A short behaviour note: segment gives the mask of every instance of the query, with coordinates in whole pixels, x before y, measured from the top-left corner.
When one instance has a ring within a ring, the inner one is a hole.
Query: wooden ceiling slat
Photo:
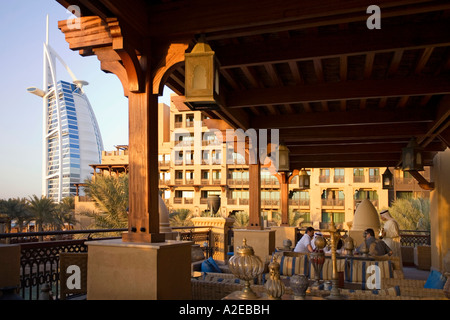
[[[331,112],[323,114],[315,113],[287,114],[274,118],[270,116],[263,116],[252,118],[250,124],[252,128],[259,129],[294,128],[324,127],[337,126],[363,126],[372,124],[386,124],[395,125],[405,123],[432,123],[434,119],[434,114],[430,108],[425,109],[416,107],[405,110],[398,109],[386,110],[361,110],[342,112]]]
[[[334,83],[321,83],[312,85],[272,88],[260,88],[231,92],[228,97],[227,104],[229,108],[238,108],[268,104],[282,104],[293,103],[314,102],[338,100],[379,98],[405,96],[407,95],[450,94],[450,78],[445,76],[431,78],[411,77],[400,79],[372,80],[350,81]]]
[[[306,34],[288,39],[274,39],[259,44],[247,44],[223,46],[213,47],[220,60],[222,68],[231,68],[268,63],[276,63],[338,57],[346,55],[366,54],[370,52],[383,52],[416,49],[423,49],[429,46],[438,47],[450,45],[450,35],[445,31],[450,29],[450,21],[436,21],[436,22],[397,26],[379,30],[375,33],[370,34],[370,42],[368,38],[367,30],[359,31],[345,30],[338,34],[322,35],[310,35]]]

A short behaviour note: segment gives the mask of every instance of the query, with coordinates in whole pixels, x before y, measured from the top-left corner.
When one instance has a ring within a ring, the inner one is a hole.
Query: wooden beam
[[[297,156],[310,155],[312,156],[317,155],[326,155],[330,156],[338,154],[357,155],[362,153],[367,154],[400,152],[406,146],[407,142],[397,142],[393,142],[357,143],[338,143],[327,145],[312,145],[288,146],[291,157]],[[445,147],[442,142],[433,142],[423,149],[426,152],[432,152],[443,151]]]
[[[450,21],[437,21],[427,23],[383,28],[374,33],[369,34],[367,30],[359,33],[349,30],[342,30],[338,34],[324,35],[315,35],[307,34],[287,39],[277,39],[267,40],[261,43],[249,43],[225,46],[218,46],[214,49],[221,63],[221,68],[232,68],[271,63],[279,63],[291,61],[299,61],[339,57],[343,55],[354,55],[383,52],[396,51],[394,62],[399,58],[404,50],[426,48],[430,46],[437,47],[450,45],[450,36],[445,30],[450,29]]]
[[[412,170],[413,171],[408,171],[416,180],[421,188],[425,190],[431,191],[434,190],[434,182],[428,182],[418,171]]]
[[[369,167],[396,167],[397,161],[377,160],[360,161],[356,160],[340,161],[336,161],[330,160],[328,161],[300,161],[290,162],[291,168],[334,168],[332,167],[341,168]],[[428,166],[432,165],[432,161],[425,161],[424,165]]]
[[[411,124],[383,125],[349,126],[346,126],[322,128],[307,128],[285,129],[280,129],[280,141],[284,141],[285,143],[309,141],[343,141],[353,139],[363,141],[368,141],[383,138],[405,138],[415,136],[421,136],[427,132],[427,125],[423,123],[413,123]]]
[[[331,157],[333,161],[379,161],[383,160],[390,161],[398,161],[402,155],[401,148],[395,152],[378,153],[350,154],[335,154]],[[330,161],[330,155],[311,155],[291,156],[290,154],[290,162],[301,161],[314,161],[319,162],[326,161]],[[429,153],[423,152],[423,159],[432,159],[436,152]]]
[[[324,25],[330,19],[336,16],[342,17],[341,22],[352,21],[349,16],[356,13],[358,21],[365,21],[367,17],[366,11],[368,6],[374,4],[369,0],[349,1],[345,2],[334,0],[327,1],[325,4],[312,0],[297,1],[293,0],[285,0],[282,5],[270,0],[249,0],[245,1],[233,0],[222,2],[213,2],[206,0],[181,0],[151,5],[148,10],[150,18],[149,29],[149,36],[164,37],[188,34],[198,34],[224,31],[228,33],[244,28],[251,28],[262,29],[259,34],[273,31],[273,25],[284,23],[292,24],[297,21],[301,22],[307,19],[316,19]],[[420,5],[419,13],[429,10],[436,10],[436,5],[427,1],[409,0],[380,0],[376,3],[387,13],[392,16],[411,14],[416,6]],[[268,30],[265,26],[272,28]]]
[[[434,115],[429,108],[412,108],[407,110],[401,110],[397,109],[391,110],[358,110],[343,112],[312,113],[292,114],[280,115],[276,117],[266,116],[253,117],[250,124],[252,128],[259,129],[294,128],[323,127],[334,126],[362,125],[379,124],[421,123],[431,123],[434,119]]]
[[[275,88],[258,88],[241,91],[230,92],[227,98],[227,106],[230,108],[238,108],[271,104],[285,104],[342,100],[408,96],[434,94],[450,94],[450,77],[445,76],[431,78],[427,77],[411,77],[403,79],[371,79],[356,81],[352,81],[312,84],[306,85]]]

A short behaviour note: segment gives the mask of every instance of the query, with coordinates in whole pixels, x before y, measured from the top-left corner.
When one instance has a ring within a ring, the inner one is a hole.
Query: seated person
[[[315,229],[312,227],[308,227],[305,233],[302,237],[297,243],[294,249],[294,252],[305,253],[313,252],[314,250],[311,244],[312,238],[314,234]]]
[[[366,244],[369,249],[369,255],[373,256],[377,256],[392,255],[392,250],[388,247],[384,241],[378,240],[375,238],[375,234],[373,229],[369,228],[364,231],[363,236],[365,240]],[[364,244],[363,242],[355,251],[356,254],[360,254],[361,252],[362,247]]]
[[[343,244],[343,243],[342,239],[339,239],[336,248],[336,254],[340,255],[344,253]],[[324,253],[327,255],[331,255],[332,253],[331,247],[330,246],[326,246],[324,249]]]

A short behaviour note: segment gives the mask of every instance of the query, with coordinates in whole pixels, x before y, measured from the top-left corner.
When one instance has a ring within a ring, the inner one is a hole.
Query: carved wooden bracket
[[[98,16],[80,17],[80,28],[72,28],[66,21],[59,21],[58,27],[65,35],[66,40],[69,44],[70,49],[79,51],[82,56],[96,55],[101,63],[101,69],[106,72],[115,74],[121,82],[124,89],[124,95],[128,97],[130,92],[137,93],[146,92],[146,77],[150,76],[152,85],[151,93],[161,95],[165,81],[170,76],[170,71],[180,66],[184,61],[184,54],[189,45],[188,41],[176,43],[150,43],[150,38],[147,43],[141,44],[134,41],[131,36],[127,35],[126,31],[117,18],[107,18],[103,20]],[[147,73],[151,67],[153,71],[148,76]],[[150,66],[150,58],[153,63],[154,67]]]
[[[422,189],[430,191],[434,190],[434,182],[428,182],[418,171],[412,170],[413,171],[408,171],[417,181],[419,185]]]

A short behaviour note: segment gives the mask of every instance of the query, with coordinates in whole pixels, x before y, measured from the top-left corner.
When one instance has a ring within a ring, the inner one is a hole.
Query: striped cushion
[[[380,269],[380,279],[390,278],[394,278],[394,274],[393,269],[392,262],[388,260],[386,261],[372,261],[356,260],[349,258],[350,259],[345,259],[346,263],[346,271],[344,274],[344,280],[348,282],[357,283],[361,283],[363,291],[366,287],[366,280],[372,275],[367,273],[369,266],[374,265],[378,266]]]
[[[307,255],[300,257],[293,257],[283,256],[279,259],[280,267],[280,275],[289,276],[291,276],[295,274],[302,274],[308,276],[309,274],[309,263]]]

